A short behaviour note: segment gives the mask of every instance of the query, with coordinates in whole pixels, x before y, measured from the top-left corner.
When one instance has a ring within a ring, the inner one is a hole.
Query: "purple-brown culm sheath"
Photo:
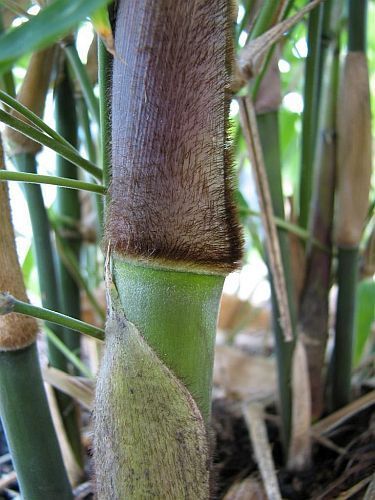
[[[112,250],[126,257],[169,265],[225,274],[236,267],[241,257],[242,242],[235,212],[231,184],[231,161],[228,140],[228,116],[230,71],[232,58],[230,0],[120,0],[118,4],[115,32],[116,56],[113,65],[112,100],[112,174],[106,236]]]

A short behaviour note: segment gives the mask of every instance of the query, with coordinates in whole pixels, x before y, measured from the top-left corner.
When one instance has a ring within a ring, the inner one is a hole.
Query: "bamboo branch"
[[[262,219],[267,236],[266,241],[276,293],[280,315],[280,323],[282,327],[286,341],[293,341],[293,332],[285,279],[276,227],[274,219],[271,198],[265,170],[257,123],[253,105],[249,97],[240,97],[238,100],[240,108],[240,115],[243,132],[254,171],[257,185],[259,200],[261,207]]]
[[[0,171],[0,181],[14,181],[35,184],[54,185],[60,187],[97,193],[101,195],[106,195],[106,189],[102,186],[97,184],[71,179],[62,177],[54,176],[23,172],[5,171]]]
[[[100,169],[87,160],[82,157],[70,147],[69,147],[44,133],[39,131],[38,129],[13,116],[5,111],[0,110],[0,121],[29,138],[51,149],[65,158],[75,165],[82,168],[95,177],[101,180],[102,174]]]
[[[57,312],[44,308],[38,307],[16,299],[8,293],[0,292],[0,315],[7,314],[14,312],[46,321],[70,329],[101,341],[104,341],[104,330],[84,322]]]

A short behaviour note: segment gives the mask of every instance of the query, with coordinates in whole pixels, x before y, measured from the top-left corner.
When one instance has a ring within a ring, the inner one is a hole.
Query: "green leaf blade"
[[[9,69],[13,62],[23,55],[29,52],[41,49],[51,44],[67,33],[81,21],[101,7],[108,4],[110,0],[55,0],[54,2],[41,10],[39,14],[15,29],[11,29],[4,33],[0,38],[0,74]]]

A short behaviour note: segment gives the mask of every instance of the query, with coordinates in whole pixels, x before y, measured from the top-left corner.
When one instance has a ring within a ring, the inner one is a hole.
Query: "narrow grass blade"
[[[86,102],[89,109],[98,126],[100,126],[100,122],[99,105],[98,98],[95,96],[92,85],[89,79],[88,75],[75,46],[73,43],[69,43],[64,46],[64,49],[75,76],[80,86]]]
[[[63,137],[53,129],[46,124],[40,117],[16,99],[7,93],[0,90],[0,100],[15,111],[26,118],[30,123],[30,124],[44,132],[52,138],[69,148],[73,151],[78,154],[78,151]]]
[[[82,168],[95,177],[101,180],[102,174],[100,169],[87,160],[81,157],[78,152],[53,138],[40,131],[33,126],[29,125],[23,121],[0,109],[0,121],[37,142],[53,150],[68,160],[75,165]]]
[[[46,327],[45,330],[46,335],[48,338],[64,355],[76,368],[80,372],[85,376],[89,378],[93,378],[93,375],[87,366],[81,361],[79,357],[74,354],[66,345],[66,344],[59,339],[50,329]]]

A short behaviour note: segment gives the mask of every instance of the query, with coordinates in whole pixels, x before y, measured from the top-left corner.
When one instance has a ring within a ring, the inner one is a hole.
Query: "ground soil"
[[[314,441],[313,452],[313,464],[309,470],[297,473],[285,470],[278,426],[272,417],[273,409],[268,409],[272,419],[267,421],[268,434],[272,449],[282,497],[291,500],[327,500],[337,498],[363,498],[368,484],[365,479],[370,477],[375,471],[375,407],[360,412],[333,431],[329,436],[332,443],[345,452],[334,451]],[[223,499],[227,491],[235,482],[250,476],[261,479],[254,458],[247,428],[238,403],[227,399],[216,399],[213,404],[212,428],[217,440],[214,455],[214,468],[216,480],[216,499]],[[363,482],[363,487],[352,494],[349,490]]]

